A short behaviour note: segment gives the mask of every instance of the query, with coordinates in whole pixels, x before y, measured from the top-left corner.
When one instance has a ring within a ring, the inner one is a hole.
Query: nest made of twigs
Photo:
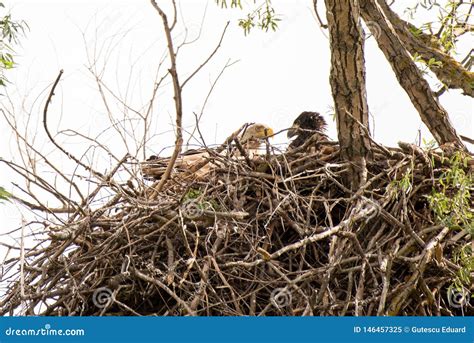
[[[65,224],[49,222],[47,238],[41,244],[4,264],[5,273],[10,272],[8,288],[0,303],[1,314],[74,315],[392,315],[474,315],[473,304],[469,297],[459,298],[459,288],[452,288],[464,265],[453,257],[459,249],[470,245],[472,238],[466,230],[454,230],[439,222],[426,201],[436,185],[436,180],[448,166],[442,156],[404,143],[394,150],[378,146],[367,166],[369,173],[367,183],[354,192],[346,188],[342,180],[349,166],[340,160],[336,145],[329,143],[334,148],[327,154],[297,150],[281,154],[268,153],[248,161],[222,156],[206,178],[193,178],[191,174],[173,173],[165,188],[156,195],[153,191],[154,181],[144,181],[139,174],[127,184],[109,183],[110,195],[101,207],[71,214]],[[411,189],[395,186],[407,173],[411,173]],[[472,286],[464,284],[466,295],[473,291]]]

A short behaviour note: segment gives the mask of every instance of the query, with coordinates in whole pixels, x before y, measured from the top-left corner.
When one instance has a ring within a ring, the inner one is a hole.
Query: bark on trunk
[[[370,143],[368,125],[368,108],[366,94],[364,48],[364,35],[360,24],[359,5],[359,0],[325,0],[326,5],[331,51],[331,66],[330,81],[337,119],[338,137],[340,145],[342,158],[351,162],[350,174],[346,184],[354,191],[366,181],[366,159],[370,154]]]

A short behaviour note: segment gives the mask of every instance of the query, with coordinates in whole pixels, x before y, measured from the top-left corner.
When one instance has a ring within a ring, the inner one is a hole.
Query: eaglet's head
[[[307,136],[311,136],[314,132],[321,132],[321,133],[325,131],[327,125],[325,119],[317,112],[313,112],[305,111],[300,114],[294,121],[292,127],[288,131],[287,136],[289,138],[306,133]]]

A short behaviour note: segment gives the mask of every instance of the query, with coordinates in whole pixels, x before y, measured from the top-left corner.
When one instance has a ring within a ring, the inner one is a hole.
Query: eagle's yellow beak
[[[260,138],[267,138],[269,137],[273,138],[274,133],[273,129],[269,127],[265,127],[263,130],[263,137]]]
[[[263,124],[251,124],[246,130],[243,134],[241,140],[242,142],[246,142],[252,140],[260,140],[268,138],[274,135],[274,133],[273,129]]]

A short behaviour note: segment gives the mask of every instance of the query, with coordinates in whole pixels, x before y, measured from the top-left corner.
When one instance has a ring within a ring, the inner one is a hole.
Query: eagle
[[[323,116],[317,112],[304,111],[295,119],[292,126],[288,129],[287,136],[289,139],[295,137],[293,141],[289,145],[288,150],[293,150],[302,146],[312,137],[315,135],[316,148],[318,148],[318,142],[325,142],[330,141],[328,137],[325,133],[327,124]]]
[[[273,129],[266,125],[257,123],[256,124],[252,124],[246,127],[240,139],[242,145],[249,155],[258,154],[258,150],[263,143],[264,143],[266,139],[272,137],[274,133]]]
[[[201,178],[209,174],[215,164],[209,162],[217,157],[229,155],[234,159],[250,158],[252,159],[259,154],[259,148],[266,140],[274,135],[274,130],[265,124],[255,123],[244,127],[243,131],[238,138],[237,143],[241,147],[231,146],[230,155],[228,151],[222,151],[218,152],[217,149],[193,149],[186,151],[179,156],[174,165],[174,171],[180,173],[185,173],[192,172],[193,176]],[[142,163],[142,171],[145,177],[155,179],[160,179],[162,175],[165,171],[170,159],[169,157],[160,157],[152,155],[146,161]],[[242,151],[246,155],[242,157]]]

